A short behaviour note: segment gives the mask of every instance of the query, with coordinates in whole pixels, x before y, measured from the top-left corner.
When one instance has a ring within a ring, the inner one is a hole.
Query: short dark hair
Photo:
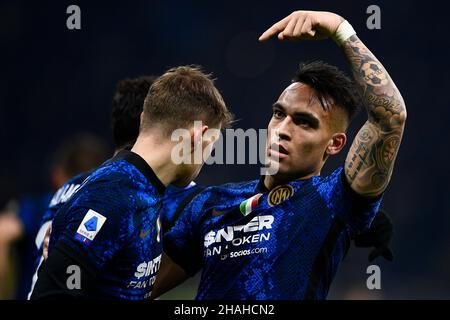
[[[64,140],[57,148],[53,156],[53,167],[60,167],[65,174],[69,177],[75,176],[83,172],[87,172],[99,166],[107,159],[109,152],[106,142],[99,137],[88,133],[78,133]]]
[[[157,79],[153,83],[145,100],[144,107],[144,119],[142,125],[142,129],[150,128],[154,124],[162,123],[167,130],[166,134],[177,128],[184,128],[196,120],[200,120],[207,125],[217,125],[222,124],[223,127],[228,126],[232,120],[233,116],[227,108],[221,95],[215,86],[213,81],[210,75],[204,73],[199,66],[182,66],[170,69]]]
[[[144,101],[153,82],[158,77],[151,75],[147,76],[141,76],[136,78],[120,80],[117,84],[112,103],[112,117],[111,121],[114,144],[116,149],[122,148],[134,144],[139,133],[140,119],[140,115],[143,110]]]
[[[354,82],[336,67],[320,61],[312,61],[314,62],[301,63],[292,81],[293,82],[299,82],[308,85],[314,89],[321,104],[325,110],[329,110],[331,107],[336,106],[344,109],[347,113],[349,122],[354,118],[358,111],[361,103],[361,99],[360,95],[357,91]]]

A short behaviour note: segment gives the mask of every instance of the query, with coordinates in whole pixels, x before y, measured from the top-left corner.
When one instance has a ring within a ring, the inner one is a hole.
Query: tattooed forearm
[[[355,191],[366,196],[375,196],[381,194],[388,185],[392,172],[394,163],[400,144],[406,118],[406,108],[400,93],[387,72],[381,64],[375,57],[355,35],[349,38],[343,45],[343,51],[350,64],[355,81],[361,93],[368,116],[368,120],[356,136],[346,160],[345,171],[347,179]]]
[[[406,118],[406,109],[401,95],[387,72],[382,65],[360,40],[355,34],[345,42],[342,47],[345,55],[350,65],[355,80],[362,95],[363,101],[368,113],[369,121],[373,122],[380,125],[385,125],[389,126],[402,124]]]

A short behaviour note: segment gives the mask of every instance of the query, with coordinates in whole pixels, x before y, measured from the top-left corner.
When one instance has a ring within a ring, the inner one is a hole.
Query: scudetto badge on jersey
[[[106,217],[91,209],[86,213],[86,214],[78,228],[78,229],[75,235],[75,239],[84,243],[85,244],[90,244],[102,227],[105,221],[106,221]]]

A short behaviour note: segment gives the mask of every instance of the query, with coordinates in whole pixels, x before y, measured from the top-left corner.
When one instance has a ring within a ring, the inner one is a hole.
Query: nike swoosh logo
[[[222,215],[227,212],[227,210],[223,210],[219,211],[220,210],[213,209],[212,211],[212,215],[214,216],[218,216]]]
[[[143,238],[144,238],[150,233],[151,229],[150,227],[147,231],[140,231],[140,237]]]

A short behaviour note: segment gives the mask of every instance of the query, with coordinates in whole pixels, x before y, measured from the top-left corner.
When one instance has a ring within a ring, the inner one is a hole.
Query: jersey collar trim
[[[164,194],[166,187],[159,179],[156,175],[153,170],[144,159],[137,154],[131,151],[127,150],[121,150],[113,159],[113,161],[124,160],[128,162],[137,168],[147,179],[153,186],[155,186],[159,194]]]

